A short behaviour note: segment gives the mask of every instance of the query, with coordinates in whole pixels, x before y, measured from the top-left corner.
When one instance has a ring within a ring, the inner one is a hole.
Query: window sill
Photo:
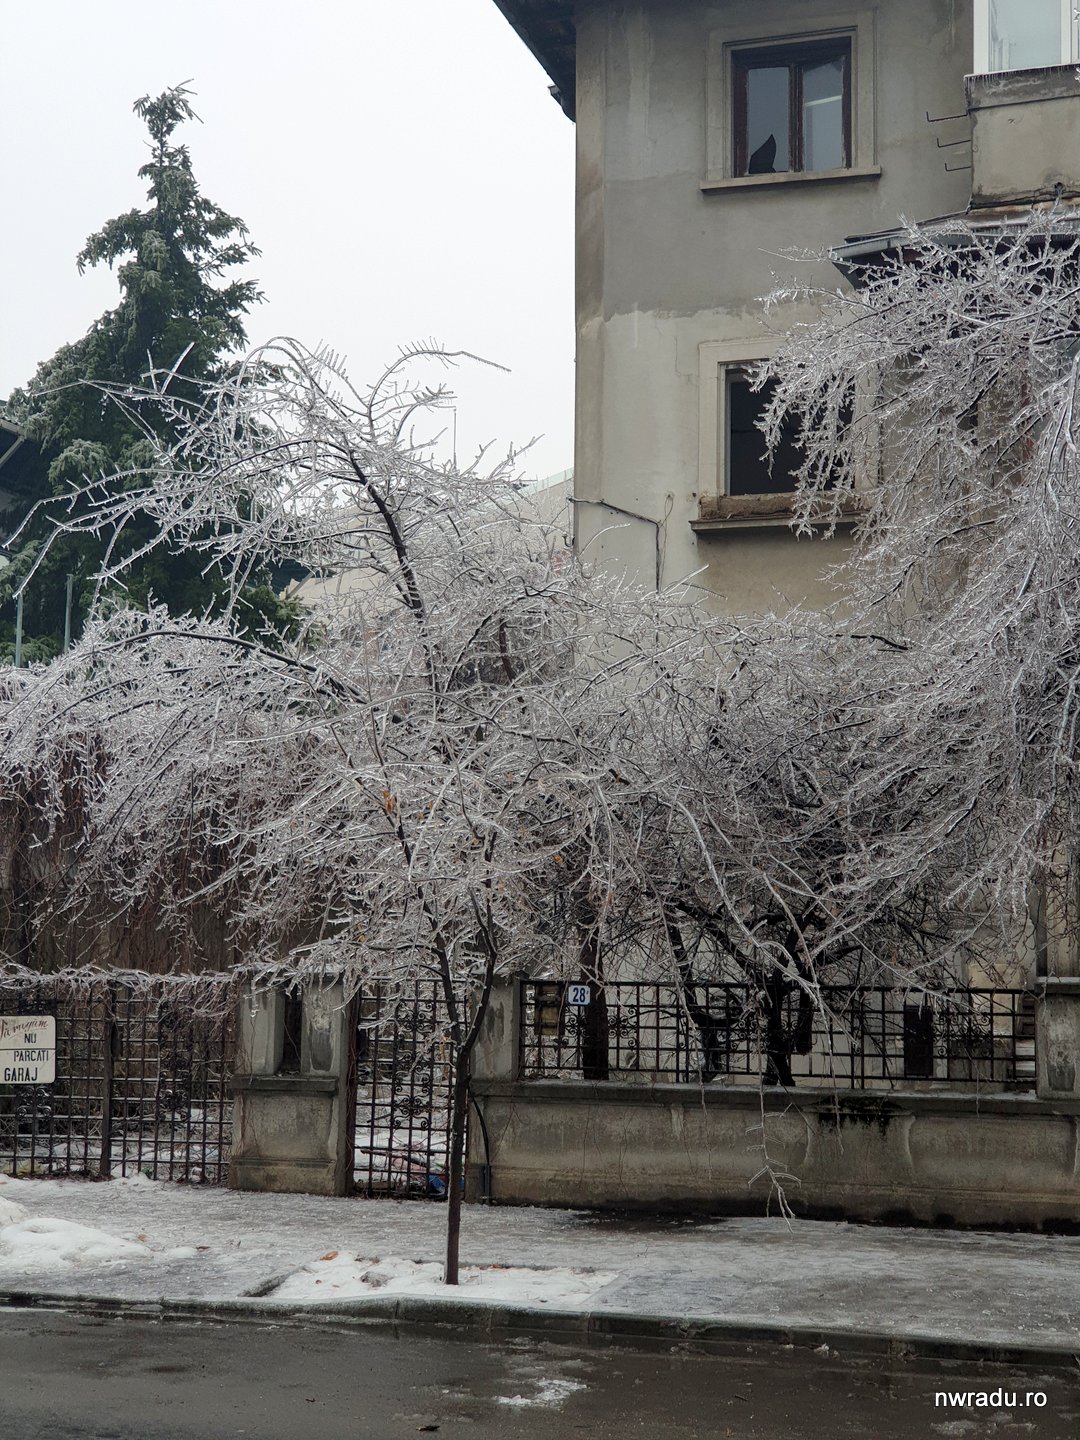
[[[703,497],[699,502],[698,518],[690,522],[692,530],[699,534],[738,530],[772,528],[790,528],[794,512],[795,492],[780,492],[760,495]],[[846,527],[855,523],[865,514],[866,506],[863,500],[850,496],[842,502],[840,514],[834,518],[830,515],[811,520],[811,524],[824,528],[833,524]]]
[[[881,166],[872,165],[813,172],[791,171],[774,174],[752,175],[737,177],[708,177],[700,183],[700,190],[706,193],[735,189],[751,189],[766,188],[778,185],[783,186],[876,178],[881,176]]]

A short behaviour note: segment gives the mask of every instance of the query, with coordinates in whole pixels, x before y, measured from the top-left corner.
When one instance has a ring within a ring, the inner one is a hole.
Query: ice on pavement
[[[519,1408],[536,1407],[554,1407],[560,1405],[573,1394],[587,1388],[584,1382],[553,1377],[542,1379],[537,1383],[535,1391],[532,1395],[517,1394],[512,1396],[496,1396],[496,1403]]]

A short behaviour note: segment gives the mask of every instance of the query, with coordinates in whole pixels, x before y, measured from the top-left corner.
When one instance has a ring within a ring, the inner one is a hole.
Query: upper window
[[[734,176],[830,171],[848,168],[851,162],[851,43],[849,38],[828,41],[738,50],[732,52]]]
[[[1076,0],[975,0],[975,69],[980,74],[1046,67],[1070,63],[1080,58],[1080,40]]]

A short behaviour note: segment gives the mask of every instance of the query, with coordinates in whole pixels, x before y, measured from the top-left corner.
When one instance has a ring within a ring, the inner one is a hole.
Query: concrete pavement
[[[148,1262],[22,1268],[0,1249],[0,1303],[122,1306],[144,1313],[280,1320],[302,1316],[334,1322],[467,1326],[473,1334],[520,1333],[584,1341],[620,1337],[718,1345],[755,1340],[845,1352],[1071,1365],[1080,1351],[1080,1237],[897,1229],[776,1218],[681,1221],[530,1209],[467,1207],[461,1253],[466,1264],[594,1269],[609,1277],[581,1305],[519,1305],[504,1296],[492,1304],[467,1291],[437,1295],[384,1295],[284,1304],[274,1296],[280,1281],[331,1251],[366,1257],[394,1255],[429,1260],[441,1256],[445,1211],[439,1204],[258,1195],[171,1185],[28,1180],[0,1190],[35,1214],[60,1217],[145,1243],[153,1253]]]

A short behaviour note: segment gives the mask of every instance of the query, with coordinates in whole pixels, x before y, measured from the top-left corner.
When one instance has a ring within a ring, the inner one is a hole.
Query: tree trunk
[[[456,1057],[452,1101],[448,1176],[446,1250],[444,1280],[447,1285],[457,1285],[459,1281],[459,1258],[464,1169],[464,1152],[469,1089],[470,1050],[459,1049]]]
[[[586,932],[580,950],[581,980],[590,987],[591,994],[590,1003],[579,1012],[581,1069],[584,1080],[607,1081],[610,1077],[609,1038],[609,1019],[604,983],[603,962],[597,929],[593,927]]]
[[[765,981],[763,988],[765,1016],[765,1051],[767,1060],[765,1078],[765,1084],[792,1087],[794,1082],[790,1061],[791,1045],[784,1024],[784,1003],[786,988],[783,973],[775,970]]]

